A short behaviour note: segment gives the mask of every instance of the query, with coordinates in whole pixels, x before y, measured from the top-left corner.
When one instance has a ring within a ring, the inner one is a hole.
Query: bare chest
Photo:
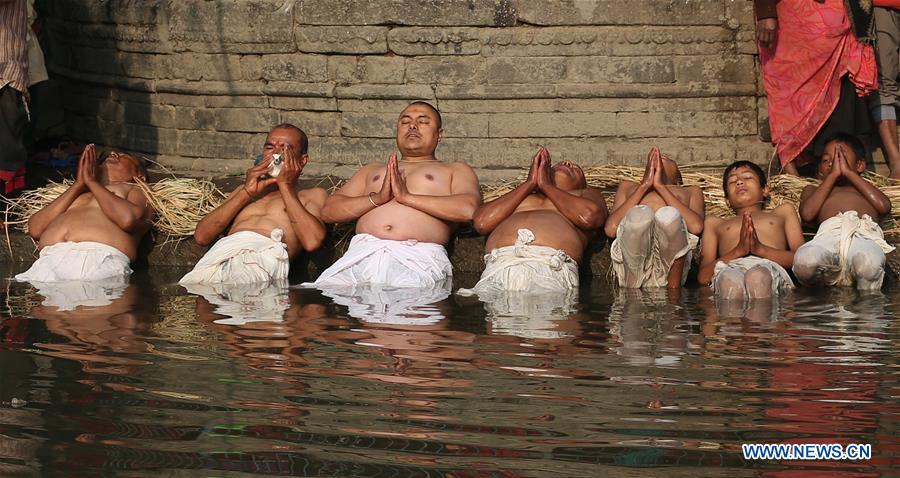
[[[408,164],[400,163],[400,174],[406,187],[411,193],[432,194],[449,194],[451,178],[451,173],[448,166],[440,163],[422,164]],[[380,167],[371,174],[367,190],[376,191],[380,189],[386,176],[386,167]]]

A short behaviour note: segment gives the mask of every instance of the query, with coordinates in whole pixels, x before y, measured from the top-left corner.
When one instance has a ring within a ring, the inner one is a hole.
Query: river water
[[[30,285],[7,281],[0,323],[0,476],[259,476],[410,477],[669,476],[764,477],[889,476],[900,467],[898,362],[900,287],[888,284],[883,293],[862,294],[846,289],[799,290],[772,304],[716,304],[703,290],[689,288],[676,295],[663,292],[618,292],[598,278],[568,301],[522,297],[486,304],[476,298],[430,292],[368,291],[329,296],[311,289],[213,290],[194,296],[175,283],[184,270],[153,269],[137,274],[126,289],[39,291]],[[803,461],[744,460],[742,443],[870,443],[872,459]],[[455,286],[470,286],[475,278],[461,277]]]

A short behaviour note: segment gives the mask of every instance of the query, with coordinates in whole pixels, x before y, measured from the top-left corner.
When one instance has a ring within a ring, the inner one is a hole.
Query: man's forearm
[[[814,222],[820,212],[821,208],[834,186],[835,180],[830,177],[826,177],[808,198],[801,200],[799,211],[800,216],[803,221],[809,223]]]
[[[532,186],[527,183],[522,183],[511,191],[496,199],[479,207],[474,214],[473,219],[473,223],[476,230],[483,235],[488,235],[502,222],[512,215],[522,202],[526,198],[532,193]]]
[[[124,231],[129,232],[133,232],[138,226],[143,219],[145,210],[129,201],[118,196],[101,184],[97,182],[91,182],[86,185],[94,196],[104,214],[119,227]]]
[[[478,199],[469,194],[458,194],[446,196],[434,196],[414,194],[407,194],[401,199],[397,197],[399,203],[418,210],[439,219],[452,222],[468,222],[472,220],[474,213],[478,206]]]
[[[601,227],[606,218],[605,210],[589,199],[573,195],[555,186],[550,185],[541,189],[556,207],[560,213],[579,228],[585,231],[589,231],[597,229]]]
[[[325,227],[321,220],[313,215],[303,206],[292,186],[286,185],[279,183],[278,187],[285,205],[285,208],[289,218],[291,226],[299,241],[305,251],[310,252],[316,250],[321,244],[325,236]]]
[[[28,229],[29,235],[35,239],[39,239],[51,222],[67,210],[72,204],[84,191],[83,186],[74,184],[65,191],[48,205],[33,215],[28,222]]]
[[[891,209],[891,202],[887,197],[880,189],[857,174],[854,174],[849,177],[850,182],[881,216],[888,214]]]
[[[326,223],[344,223],[354,221],[382,204],[375,204],[369,195],[355,197],[338,194],[334,194],[327,200],[325,205],[322,210],[322,220]]]
[[[754,250],[756,256],[770,260],[780,265],[785,268],[789,269],[792,267],[794,258],[794,251],[773,248],[766,246],[761,246],[755,252]]]
[[[239,188],[232,193],[227,199],[198,223],[194,235],[195,241],[199,244],[205,246],[210,244],[224,232],[226,228],[230,225],[239,212],[250,203],[251,199],[245,189]]]

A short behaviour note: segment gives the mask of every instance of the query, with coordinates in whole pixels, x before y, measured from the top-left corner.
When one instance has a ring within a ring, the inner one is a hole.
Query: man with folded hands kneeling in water
[[[74,281],[95,281],[112,279],[124,287],[131,272],[130,263],[136,258],[138,246],[142,238],[151,227],[153,212],[142,189],[133,182],[137,179],[146,181],[147,173],[142,160],[130,154],[112,150],[99,164],[95,145],[89,144],[81,155],[75,182],[58,197],[31,217],[28,222],[28,234],[39,242],[40,255],[29,270],[16,276],[16,280],[43,283]]]
[[[482,298],[507,292],[554,293],[577,289],[579,282],[578,266],[587,245],[604,224],[608,212],[601,191],[588,187],[583,171],[577,164],[566,161],[551,166],[550,153],[542,146],[533,158],[527,179],[511,191],[496,199],[481,206],[474,215],[474,225],[479,233],[487,235],[485,262],[485,269],[478,283],[471,289],[460,289],[459,293],[465,295],[475,293]]]
[[[296,191],[296,183],[308,160],[308,140],[306,134],[294,125],[284,124],[275,127],[268,134],[263,150],[262,161],[247,171],[245,182],[233,191],[224,202],[198,223],[194,236],[196,243],[205,246],[211,244],[227,229],[227,236],[217,241],[190,272],[181,279],[180,284],[235,284],[268,283],[286,285],[290,261],[302,251],[312,252],[320,246],[325,236],[325,229],[319,215],[328,193],[323,189],[317,188]]]

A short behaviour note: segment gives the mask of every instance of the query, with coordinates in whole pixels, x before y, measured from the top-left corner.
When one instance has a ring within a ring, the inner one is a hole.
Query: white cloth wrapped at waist
[[[515,291],[535,293],[565,291],[579,288],[578,264],[564,251],[544,246],[528,245],[535,240],[535,235],[531,230],[523,228],[518,230],[516,243],[495,249],[484,256],[485,268],[478,283],[472,289],[459,289],[457,293],[463,295],[477,294],[481,296],[502,293],[506,291]]]
[[[752,268],[760,266],[768,270],[772,277],[772,290],[773,294],[789,289],[793,289],[794,285],[790,276],[786,270],[780,265],[768,259],[750,255],[732,260],[727,263],[720,261],[717,262],[710,287],[716,292],[716,285],[719,274],[724,271],[730,269],[736,269],[743,273],[745,273]]]
[[[282,229],[274,228],[268,237],[252,231],[241,231],[220,239],[209,249],[191,271],[180,280],[179,284],[208,283],[248,284],[272,282],[288,278],[289,258],[286,245],[281,241],[284,233]]]
[[[324,271],[314,283],[305,283],[316,287],[329,286],[350,286],[364,284],[397,287],[434,287],[452,275],[452,267],[444,247],[440,244],[419,242],[415,240],[406,240],[402,241],[381,239],[367,233],[360,233],[353,237],[346,253],[330,267]]]
[[[859,238],[871,240],[879,246],[886,255],[896,249],[885,241],[882,229],[869,215],[860,215],[855,211],[846,211],[821,222],[815,237],[809,242],[813,244],[823,242],[832,244],[823,244],[827,249],[832,250],[836,249],[839,259],[839,269],[826,274],[828,285],[852,286],[854,282],[848,262],[848,252],[853,238]],[[834,247],[836,241],[838,247]]]
[[[119,250],[106,244],[88,241],[82,242],[63,242],[44,247],[40,252],[39,257],[28,270],[15,276],[17,281],[40,282],[45,283],[67,281],[93,281],[117,277],[126,277],[132,273],[129,258]]]

